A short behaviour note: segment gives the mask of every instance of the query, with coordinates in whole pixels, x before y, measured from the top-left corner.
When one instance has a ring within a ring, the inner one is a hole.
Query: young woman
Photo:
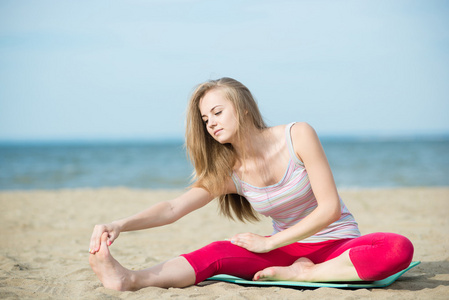
[[[227,274],[254,280],[286,280],[327,282],[332,281],[371,281],[385,278],[408,267],[413,257],[413,246],[408,239],[400,235],[389,233],[377,233],[361,236],[354,218],[339,197],[329,165],[319,140],[313,128],[305,123],[293,123],[281,126],[267,127],[249,90],[242,83],[230,78],[223,78],[200,84],[195,90],[190,100],[187,113],[186,140],[187,149],[195,169],[196,181],[189,191],[175,199],[159,203],[133,216],[107,224],[95,226],[90,243],[90,265],[105,287],[118,290],[136,290],[147,286],[168,287],[184,287],[198,283],[215,274]],[[124,268],[111,255],[108,248],[121,232],[144,229],[170,224],[191,212],[204,206],[215,198],[219,201],[221,212],[231,218],[235,217],[240,220],[258,220],[258,212],[272,218],[274,231],[269,237],[251,233],[237,234],[228,241],[215,242],[189,254],[185,254],[145,270],[133,271]]]

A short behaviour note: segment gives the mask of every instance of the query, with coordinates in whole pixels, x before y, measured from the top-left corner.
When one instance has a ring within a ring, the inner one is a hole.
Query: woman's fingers
[[[112,223],[108,224],[104,225],[104,224],[95,226],[91,237],[89,249],[89,253],[94,254],[99,251],[99,250],[101,246],[101,242],[105,242],[109,247],[119,235],[120,233],[120,229],[116,224]]]
[[[103,225],[96,225],[94,228],[91,238],[90,245],[89,253],[94,254],[99,251],[101,243],[101,238],[103,233],[106,232],[106,227]]]
[[[109,233],[107,241],[107,245],[109,246],[113,243],[116,238],[116,236],[115,231],[114,233],[113,231]]]
[[[250,233],[244,233],[242,234],[237,234],[230,239],[231,243],[235,244],[239,246],[244,247],[245,246],[247,242],[250,237]]]
[[[270,251],[269,245],[267,243],[267,239],[264,237],[256,234],[250,233],[244,233],[242,234],[238,234],[231,238],[231,243],[246,249],[250,251],[258,253],[262,253]]]

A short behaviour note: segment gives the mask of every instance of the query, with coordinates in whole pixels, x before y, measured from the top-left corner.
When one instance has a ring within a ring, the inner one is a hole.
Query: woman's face
[[[225,98],[223,92],[219,89],[214,89],[207,92],[200,101],[199,106],[200,112],[208,132],[213,138],[222,144],[228,143],[232,143],[235,139],[237,135],[238,125],[238,121],[236,111],[232,102]]]

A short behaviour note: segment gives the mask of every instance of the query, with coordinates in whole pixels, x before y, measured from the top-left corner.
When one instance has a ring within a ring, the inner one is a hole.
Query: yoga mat
[[[407,271],[421,263],[419,261],[410,263],[409,267],[385,279],[377,281],[369,282],[329,282],[325,283],[313,282],[280,281],[255,281],[245,280],[238,277],[227,275],[216,275],[205,280],[218,281],[222,281],[245,285],[266,286],[279,286],[296,287],[317,288],[322,287],[345,288],[349,288],[353,289],[360,288],[377,288],[386,287],[390,285],[398,278]]]

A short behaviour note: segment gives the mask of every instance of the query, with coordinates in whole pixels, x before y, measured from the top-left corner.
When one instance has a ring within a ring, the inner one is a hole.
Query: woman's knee
[[[413,245],[409,239],[404,236],[397,234],[388,234],[388,237],[386,258],[391,261],[391,263],[397,266],[398,271],[407,268],[411,262],[413,257],[414,249]]]
[[[353,263],[362,279],[371,281],[384,279],[408,267],[412,260],[414,250],[413,245],[409,239],[401,235],[392,233],[378,233],[372,235],[371,245],[366,245],[359,248],[355,248],[351,250],[351,259],[354,259]]]

